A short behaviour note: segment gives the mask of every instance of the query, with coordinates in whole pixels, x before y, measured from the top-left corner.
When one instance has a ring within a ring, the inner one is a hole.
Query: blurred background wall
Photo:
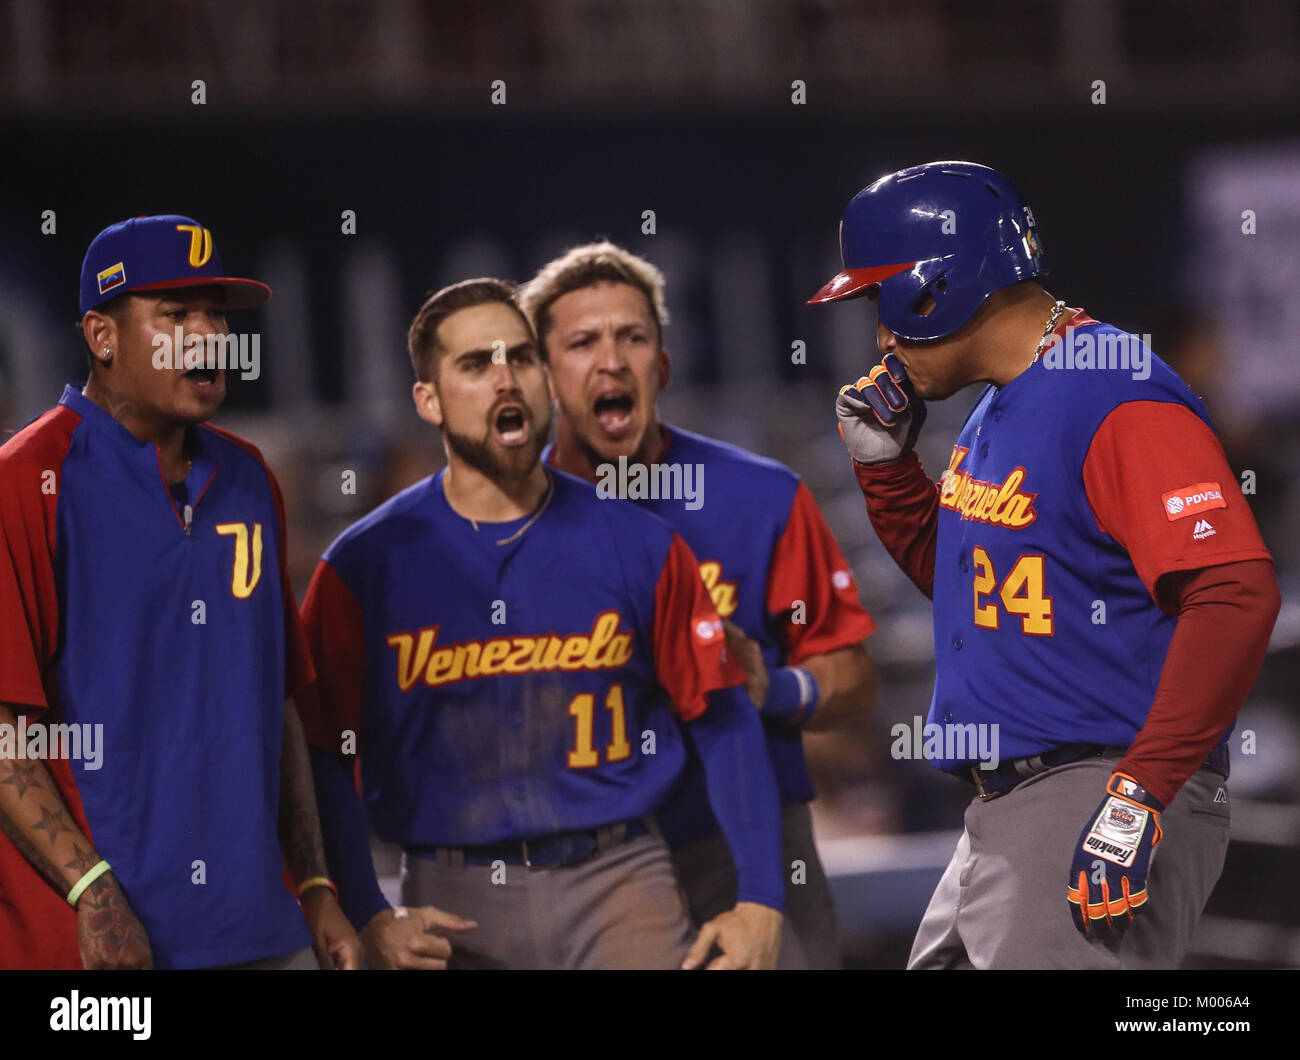
[[[0,0],[0,429],[10,432],[57,401],[63,382],[85,379],[84,348],[75,326],[80,259],[96,231],[129,215],[187,213],[213,229],[228,270],[270,282],[275,300],[231,327],[262,334],[261,378],[235,382],[219,421],[261,445],[285,488],[299,592],[324,546],[361,512],[442,465],[441,442],[411,409],[403,332],[426,290],[476,274],[523,280],[563,246],[605,235],[652,259],[668,273],[673,386],[660,403],[665,419],[780,458],[806,477],[852,564],[881,631],[868,642],[882,673],[878,708],[861,730],[807,738],[818,781],[817,836],[836,886],[850,964],[898,968],[957,834],[968,790],[923,764],[889,759],[889,726],[926,713],[933,675],[930,606],[898,572],[873,535],[834,427],[834,389],[878,359],[867,301],[813,311],[803,302],[837,267],[837,220],[850,195],[882,173],[933,158],[971,158],[1010,173],[1035,208],[1052,271],[1047,288],[1098,318],[1146,335],[1206,400],[1235,471],[1254,471],[1253,507],[1277,562],[1285,600],[1266,666],[1237,728],[1254,736],[1254,752],[1233,758],[1234,840],[1227,867],[1188,958],[1189,967],[1300,966],[1300,917],[1286,887],[1300,866],[1300,366],[1295,339],[1300,326],[1300,4],[1293,0],[639,0],[486,0],[468,5],[407,0]],[[918,449],[937,474],[975,393],[933,407]],[[356,496],[339,491],[342,470],[357,472]]]

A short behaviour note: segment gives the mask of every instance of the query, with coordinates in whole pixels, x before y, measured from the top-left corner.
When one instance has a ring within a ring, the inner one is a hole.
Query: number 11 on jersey
[[[569,768],[590,768],[600,764],[600,757],[593,743],[594,710],[595,696],[591,693],[584,693],[576,696],[569,704],[568,713],[576,719],[575,747],[567,753],[567,764]],[[612,739],[605,751],[606,763],[627,759],[631,753],[631,746],[627,738],[625,708],[621,684],[613,684],[605,697],[605,707],[611,713]]]

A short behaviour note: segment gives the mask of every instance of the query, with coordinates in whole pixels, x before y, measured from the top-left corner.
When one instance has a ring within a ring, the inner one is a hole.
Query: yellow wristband
[[[81,877],[68,894],[66,899],[69,905],[75,909],[80,896],[101,876],[112,868],[107,861],[101,860]]]
[[[325,877],[312,877],[302,882],[298,887],[297,894],[300,899],[306,891],[314,887],[323,886],[332,891],[336,899],[338,898],[338,891],[336,885],[329,879]]]

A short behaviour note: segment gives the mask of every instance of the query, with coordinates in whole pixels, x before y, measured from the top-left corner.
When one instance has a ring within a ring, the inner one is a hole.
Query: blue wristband
[[[769,671],[769,685],[760,712],[765,717],[783,720],[797,726],[802,724],[815,711],[819,701],[819,689],[811,673],[805,669],[797,667],[782,667]]]

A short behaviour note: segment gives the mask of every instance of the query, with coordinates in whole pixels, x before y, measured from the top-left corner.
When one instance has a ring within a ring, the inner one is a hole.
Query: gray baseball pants
[[[1205,766],[1192,775],[1159,820],[1165,835],[1152,857],[1148,879],[1149,898],[1117,945],[1090,940],[1076,930],[1066,898],[1069,870],[1082,829],[1101,802],[1119,756],[1093,758],[1057,767],[1023,782],[1004,795],[988,801],[973,800],[965,813],[965,831],[920,923],[908,963],[910,969],[974,968],[979,969],[1107,969],[1178,968],[1199,918],[1223,868],[1229,837],[1227,779]]]
[[[449,969],[679,969],[694,937],[684,898],[673,873],[667,846],[659,835],[652,834],[618,844],[585,861],[570,866],[530,868],[515,864],[474,865],[446,850],[434,856],[402,854],[401,901],[407,906],[430,905],[477,922],[475,930],[450,935],[453,950]]]

